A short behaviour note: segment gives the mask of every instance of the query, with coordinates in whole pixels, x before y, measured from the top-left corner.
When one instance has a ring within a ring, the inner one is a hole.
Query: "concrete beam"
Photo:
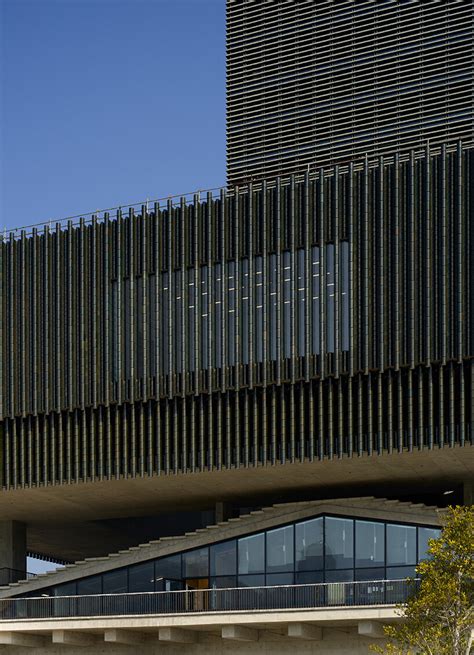
[[[371,621],[360,621],[358,624],[358,634],[362,636],[373,638],[385,638],[386,636],[382,624],[377,622]]]
[[[110,629],[106,629],[104,633],[104,641],[107,643],[134,645],[144,644],[148,636],[139,631],[112,628]]]
[[[257,629],[251,628],[244,626],[232,625],[222,626],[222,638],[231,640],[251,642],[252,641],[258,641],[259,634]]]
[[[52,643],[55,644],[82,646],[88,646],[97,642],[98,638],[96,635],[72,630],[54,630],[52,634]]]
[[[318,641],[322,639],[322,629],[318,627],[311,624],[301,623],[289,623],[287,633],[288,637],[309,640],[318,640]]]
[[[186,643],[195,643],[197,640],[197,634],[195,631],[178,628],[170,627],[159,628],[159,633],[158,637],[159,641],[165,642]]]
[[[37,635],[33,635],[25,633],[15,632],[0,632],[0,644],[4,645],[37,648],[43,647],[47,645],[47,641],[45,637]]]

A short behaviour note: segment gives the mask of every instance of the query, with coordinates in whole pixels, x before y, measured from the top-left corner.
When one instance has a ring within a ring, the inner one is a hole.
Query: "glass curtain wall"
[[[348,518],[321,516],[306,520],[143,563],[123,568],[56,587],[50,592],[55,595],[115,593],[176,590],[188,588],[224,588],[380,580],[384,579],[395,580],[414,576],[416,563],[427,557],[428,540],[439,536],[440,530],[436,528]]]
[[[312,355],[321,355],[321,316],[325,316],[325,352],[334,353],[336,349],[336,295],[340,300],[339,320],[340,350],[349,351],[349,326],[349,244],[345,241],[339,244],[339,267],[335,265],[335,245],[325,245],[324,272],[320,264],[320,247],[314,246],[310,249],[310,279],[306,275],[306,251],[302,248],[293,253],[288,251],[263,257],[218,263],[198,269],[176,270],[149,276],[147,280],[147,301],[145,305],[141,280],[124,279],[114,281],[111,295],[112,327],[111,359],[116,380],[122,369],[127,379],[136,375],[143,374],[145,352],[155,374],[158,360],[160,375],[243,364],[306,356],[306,311],[310,312],[312,329],[309,342]],[[136,361],[133,362],[129,346],[122,351],[119,347],[119,301],[129,317],[133,313],[134,321],[125,321],[125,344],[136,342]],[[267,316],[267,335],[264,334],[264,310]],[[278,277],[277,258],[281,258],[281,273]],[[322,312],[321,301],[323,297],[326,310]],[[135,332],[133,340],[128,332],[133,328]],[[278,333],[282,342],[278,348]],[[171,317],[174,328],[170,330]]]

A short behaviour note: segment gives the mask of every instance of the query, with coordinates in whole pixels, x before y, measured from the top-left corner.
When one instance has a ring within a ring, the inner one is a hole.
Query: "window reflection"
[[[438,539],[440,535],[441,531],[438,529],[426,528],[420,527],[418,530],[418,560],[428,559],[431,557],[428,553],[429,543],[428,543],[430,539]]]
[[[319,518],[300,523],[295,526],[296,564],[296,570],[300,571],[307,570],[322,570],[324,562],[324,554],[323,550],[324,546],[323,522],[323,518]]]
[[[406,526],[387,524],[387,565],[404,565],[416,563],[416,528],[411,526]]]
[[[236,541],[234,540],[214,545],[210,549],[210,576],[222,576],[235,575],[236,573],[237,557],[237,548]]]
[[[353,520],[334,518],[325,518],[325,536],[326,540],[325,561],[326,569],[334,569],[351,568],[353,565]]]
[[[384,525],[379,523],[364,521],[356,521],[356,561],[355,566],[360,568],[369,567],[377,567],[385,564],[385,546]]]
[[[238,543],[238,574],[263,573],[265,565],[264,559],[264,533],[240,539]]]
[[[273,530],[267,532],[266,559],[266,570],[270,573],[274,573],[288,571],[293,571],[294,566],[293,541],[293,526],[289,526]]]

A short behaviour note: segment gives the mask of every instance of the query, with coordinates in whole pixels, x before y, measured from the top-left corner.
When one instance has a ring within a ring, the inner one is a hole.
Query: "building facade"
[[[107,480],[133,484],[137,505],[114,509],[113,494],[104,510],[90,511],[87,518],[131,515],[153,509],[149,496],[155,480],[169,500],[194,500],[192,474],[206,473],[199,508],[213,507],[213,473],[233,472],[234,477],[222,477],[224,499],[242,500],[253,493],[251,505],[259,505],[266,476],[280,475],[273,491],[314,487],[294,469],[297,464],[329,474],[339,491],[347,484],[336,463],[352,462],[350,486],[368,482],[365,464],[353,460],[372,455],[375,471],[383,455],[412,454],[437,459],[436,468],[426,470],[428,486],[440,493],[449,480],[469,480],[469,449],[473,435],[474,380],[473,227],[473,147],[460,143],[288,177],[206,196],[142,208],[139,213],[93,216],[90,221],[13,233],[2,244],[2,495],[6,503],[16,494],[34,504],[35,493],[55,495],[56,508],[63,488],[80,503],[82,485],[100,483],[107,497]],[[392,485],[399,473],[381,471],[372,484]],[[416,488],[419,469],[399,489]],[[234,473],[247,471],[241,486]],[[459,475],[459,457],[468,467]]]
[[[463,138],[473,138],[474,112],[474,80],[472,64],[474,53],[474,16],[471,2],[426,0],[392,1],[312,0],[255,2],[251,0],[228,0],[227,5],[227,172],[230,185],[314,169],[320,166],[345,163],[351,160],[387,154]]]

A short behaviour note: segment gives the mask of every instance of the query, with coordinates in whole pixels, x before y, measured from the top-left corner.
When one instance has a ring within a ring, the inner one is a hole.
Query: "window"
[[[324,558],[323,545],[324,541],[323,524],[323,517],[300,523],[295,526],[296,564],[296,571],[323,570]]]
[[[388,524],[387,527],[387,565],[407,565],[416,563],[416,528],[411,526],[394,525]]]
[[[334,518],[325,518],[326,541],[325,548],[325,561],[326,569],[340,569],[353,567],[353,520]]]
[[[441,531],[438,529],[419,527],[418,530],[418,559],[419,561],[430,558],[430,557],[427,553],[429,545],[428,543],[430,539],[438,539],[440,535]]]
[[[200,549],[194,550],[183,554],[183,570],[184,578],[191,578],[208,577],[209,555],[209,548],[202,548]],[[172,577],[167,575],[163,577]]]
[[[293,571],[294,565],[293,530],[293,526],[289,526],[273,530],[267,531],[266,550],[266,567],[267,573],[273,573],[289,571]]]
[[[238,546],[238,570],[239,574],[244,574],[263,573],[265,569],[264,552],[265,537],[263,532],[262,533],[245,538],[239,539]]]
[[[237,556],[237,545],[235,540],[233,540],[214,545],[210,549],[210,576],[227,576],[236,574]]]
[[[385,528],[384,524],[359,520],[355,522],[356,536],[356,560],[355,564],[356,568],[374,567],[383,566],[385,563],[385,541],[384,534]]]
[[[108,572],[103,574],[103,594],[126,593],[128,590],[128,572],[126,568]]]
[[[266,586],[289,585],[294,585],[294,576],[293,572],[284,573],[266,574]]]
[[[77,585],[77,595],[93,595],[102,593],[102,576],[98,575],[78,580]]]
[[[352,582],[354,579],[354,574],[352,569],[348,570],[327,570],[325,574],[325,582],[331,582],[329,583],[338,582]]]
[[[179,554],[157,560],[155,566],[155,577],[158,578],[159,577],[169,579],[181,579],[182,575],[181,568],[181,555]]]
[[[129,578],[128,589],[130,593],[137,592],[147,592],[154,591],[154,580],[155,576],[154,567],[154,562],[152,561],[134,565],[129,567]]]

